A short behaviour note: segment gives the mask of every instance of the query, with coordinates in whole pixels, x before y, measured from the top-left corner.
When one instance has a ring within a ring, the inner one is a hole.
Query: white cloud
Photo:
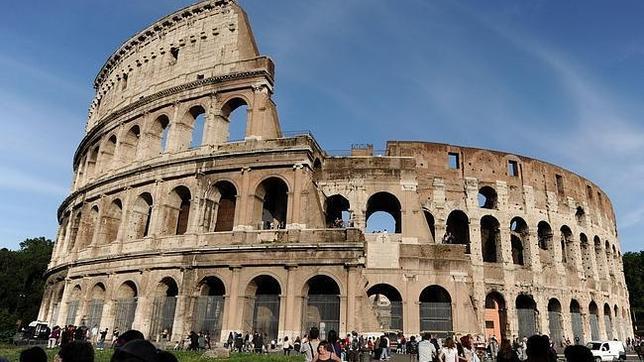
[[[68,187],[39,178],[38,177],[19,170],[3,166],[0,166],[0,189],[26,191],[35,193],[48,194],[64,197],[69,191]]]

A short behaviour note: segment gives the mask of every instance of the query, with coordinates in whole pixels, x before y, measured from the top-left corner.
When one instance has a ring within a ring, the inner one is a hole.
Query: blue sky
[[[276,99],[283,130],[311,129],[322,146],[330,150],[348,149],[352,143],[371,143],[382,149],[387,139],[414,139],[497,149],[542,159],[570,169],[598,183],[614,202],[623,251],[643,249],[644,207],[644,2],[563,1],[295,0],[241,0],[250,17],[261,52],[272,57],[277,65]],[[72,155],[82,136],[89,103],[93,95],[91,83],[107,56],[127,38],[161,16],[186,5],[190,1],[151,0],[53,0],[39,3],[14,1],[3,4],[3,20],[0,24],[0,125],[0,247],[16,248],[21,239],[36,236],[54,237],[56,230],[56,208],[70,190]]]

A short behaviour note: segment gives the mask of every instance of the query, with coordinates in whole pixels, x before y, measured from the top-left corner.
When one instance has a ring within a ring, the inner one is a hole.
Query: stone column
[[[228,142],[229,136],[229,130],[230,120],[223,114],[221,110],[215,107],[216,103],[214,101],[207,115],[206,123],[204,131],[204,144],[215,145],[219,145]]]
[[[177,295],[177,303],[175,309],[175,315],[173,321],[173,326],[171,340],[174,341],[182,339],[187,333],[185,327],[187,318],[188,320],[187,313],[188,305],[190,301],[190,296],[183,294]]]
[[[244,306],[240,302],[239,291],[240,285],[240,277],[242,266],[229,266],[232,274],[230,285],[230,290],[228,293],[228,297],[225,305],[228,309],[224,308],[225,314],[228,314],[228,330],[242,330],[242,317]]]
[[[346,278],[347,298],[347,321],[344,332],[344,333],[339,336],[343,336],[352,331],[357,329],[358,324],[356,320],[359,317],[357,312],[358,308],[357,309],[356,301],[358,290],[357,285],[361,269],[358,265],[346,265],[347,273],[346,271],[347,280]]]
[[[63,296],[61,300],[59,305],[58,316],[57,320],[55,324],[62,326],[66,324],[67,315],[68,311],[68,304],[71,292],[70,287],[70,280],[65,278],[64,285],[64,289]]]
[[[296,281],[297,265],[286,265],[287,272],[286,287],[286,297],[284,301],[285,317],[283,331],[283,335],[287,335],[291,338],[299,335],[301,322],[300,320],[301,312],[301,301],[298,301],[296,288],[295,287]]]
[[[255,190],[250,190],[250,176],[251,168],[249,167],[243,167],[241,170],[241,175],[240,190],[238,190],[238,195],[235,218],[236,222],[235,230],[251,230],[256,228],[255,223],[253,223],[253,211],[255,194]]]

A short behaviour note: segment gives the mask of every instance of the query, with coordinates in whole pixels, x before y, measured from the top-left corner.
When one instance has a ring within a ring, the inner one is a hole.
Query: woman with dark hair
[[[441,350],[439,356],[440,361],[445,362],[458,362],[458,350],[456,345],[452,337],[448,337],[445,341],[445,346]]]
[[[338,335],[336,331],[334,330],[330,330],[327,335],[327,340],[331,349],[331,353],[332,352],[337,356],[341,356],[341,347],[338,340]]]
[[[512,349],[512,345],[508,339],[503,339],[499,348],[499,351],[496,357],[496,362],[518,362],[520,361],[516,352]]]
[[[330,362],[332,361],[337,362],[341,362],[341,360],[332,350],[330,343],[326,341],[321,341],[317,348],[317,354],[313,361],[314,362]]]

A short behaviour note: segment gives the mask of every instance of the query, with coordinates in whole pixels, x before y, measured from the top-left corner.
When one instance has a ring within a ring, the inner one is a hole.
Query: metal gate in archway
[[[219,340],[221,332],[223,311],[224,307],[224,297],[219,295],[217,296],[198,296],[196,302],[195,311],[194,330],[201,332],[209,332],[212,340]]]
[[[326,335],[331,329],[339,333],[340,309],[340,299],[338,295],[332,295],[317,294],[313,295],[310,295],[305,299],[303,325],[303,330],[305,334],[312,327],[317,327],[320,331],[320,339],[326,339]]]
[[[80,301],[76,300],[68,303],[68,307],[66,319],[66,325],[75,325],[75,322],[79,306],[79,302]]]
[[[453,330],[452,311],[451,303],[447,302],[420,302],[420,328],[421,332],[429,332],[440,337],[446,337],[451,334]]]
[[[572,312],[571,314],[571,318],[572,330],[574,339],[573,343],[576,343],[583,345],[584,343],[583,325],[582,321],[582,317],[580,313],[578,312]],[[577,339],[578,337],[578,341],[577,343]]]
[[[114,328],[118,328],[121,333],[131,329],[134,319],[137,306],[137,302],[136,297],[132,299],[120,299],[116,301],[115,306],[115,315]]]
[[[595,314],[590,314],[589,320],[591,332],[591,336],[592,340],[597,341],[600,339],[599,332],[599,323],[598,316]]]
[[[402,330],[402,301],[389,301],[387,304],[382,306],[378,305],[372,306],[376,313],[376,317],[379,324],[380,328],[386,331],[398,330]]]
[[[613,338],[612,321],[609,315],[604,315],[604,320],[606,331],[607,338],[608,340],[612,340]]]
[[[252,324],[253,330],[262,333],[266,333],[269,338],[277,340],[278,336],[279,315],[280,303],[280,299],[279,295],[267,294],[262,294],[254,296],[253,317]]]
[[[152,327],[150,333],[150,339],[156,341],[160,341],[161,335],[163,334],[164,330],[167,331],[168,337],[172,337],[172,332],[174,320],[177,301],[177,296],[172,296],[168,297],[162,296],[154,298],[152,309]]]
[[[89,304],[89,312],[87,320],[87,326],[92,329],[95,325],[100,331],[104,301],[101,299],[92,299]]]
[[[548,311],[550,338],[557,346],[562,342],[562,338],[563,333],[562,328],[562,322],[561,313],[556,311]]]
[[[517,312],[519,331],[519,338],[529,337],[536,334],[536,313],[534,309],[530,308],[517,308]]]

